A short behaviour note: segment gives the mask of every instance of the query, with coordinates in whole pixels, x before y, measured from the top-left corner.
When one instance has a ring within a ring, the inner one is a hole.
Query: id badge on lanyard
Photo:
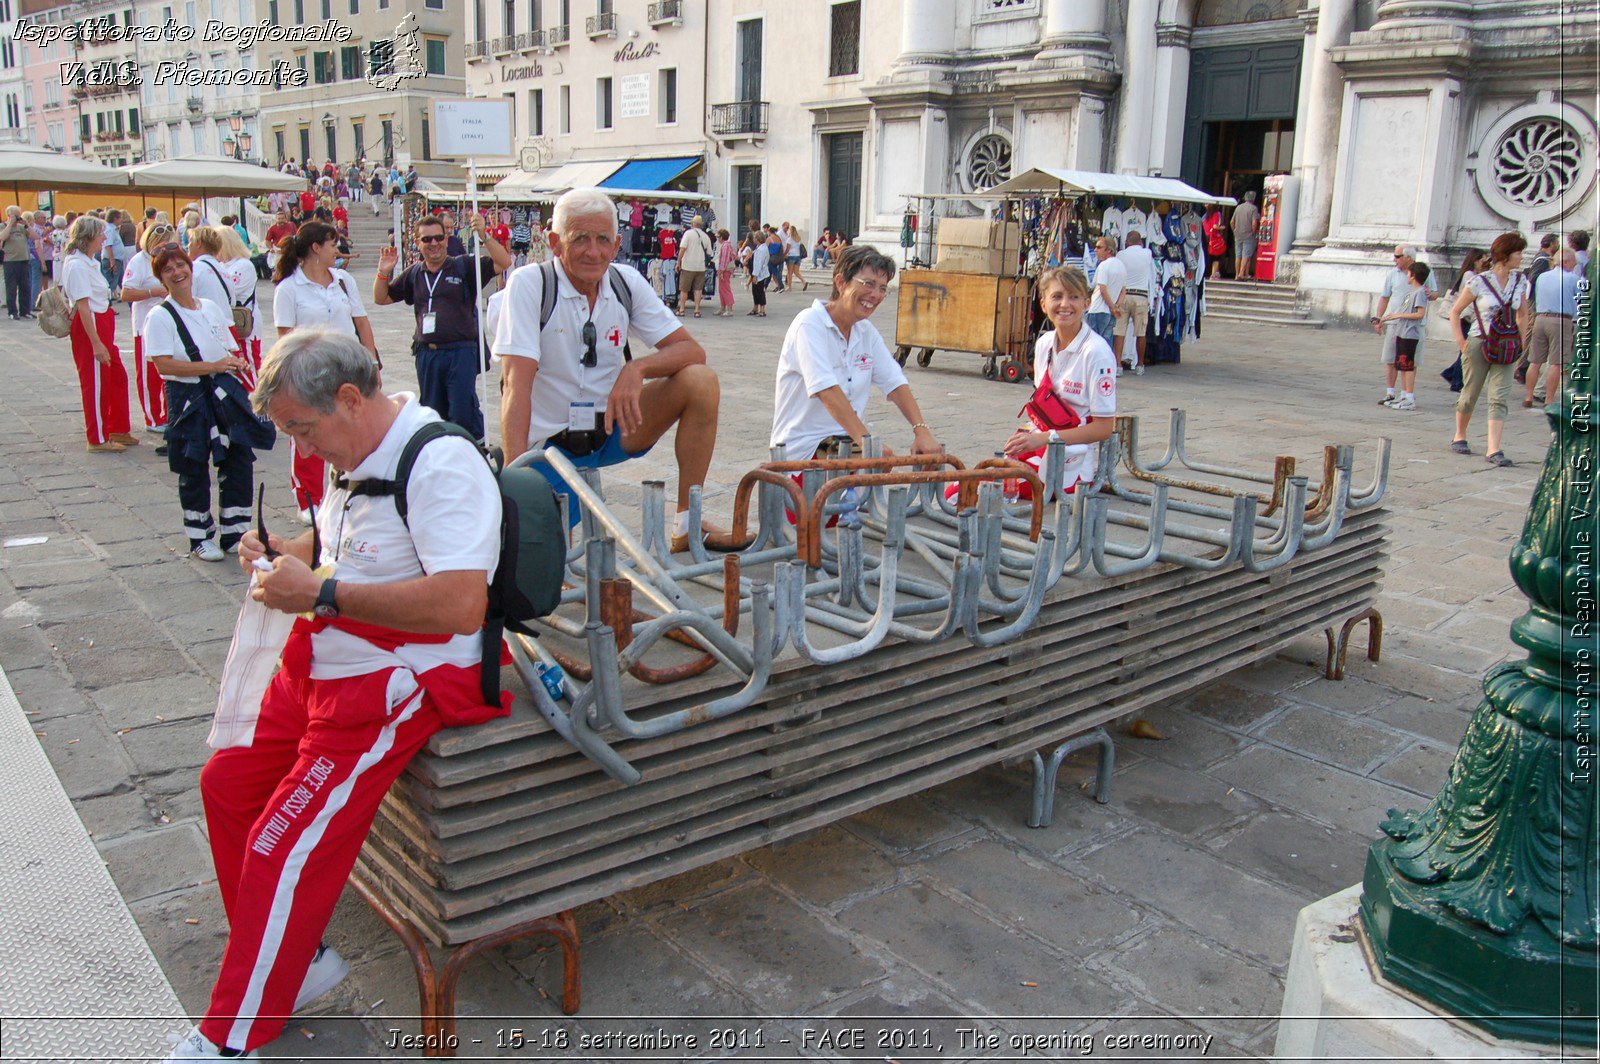
[[[428,303],[426,312],[421,316],[420,329],[422,336],[430,336],[436,331],[437,317],[433,310],[434,293],[443,274],[442,270],[431,278],[431,283],[427,284]],[[427,277],[426,269],[423,276]]]
[[[596,429],[596,404],[591,401],[587,402],[574,402],[569,405],[569,412],[568,431],[579,432],[590,432]]]

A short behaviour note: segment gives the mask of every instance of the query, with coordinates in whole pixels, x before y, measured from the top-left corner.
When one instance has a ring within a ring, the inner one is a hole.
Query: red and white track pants
[[[286,666],[269,685],[251,745],[218,750],[201,773],[201,789],[218,882],[230,924],[229,939],[201,1032],[212,1043],[246,1052],[277,1038],[293,1008],[294,1000],[385,793],[417,751],[443,725],[433,703],[407,669],[386,669],[360,677],[323,681],[294,679]]]
[[[94,317],[96,332],[111,354],[110,362],[103,366],[94,358],[91,340],[83,325],[81,316],[75,309],[71,317],[71,349],[79,379],[87,440],[92,445],[105,444],[111,434],[127,434],[130,430],[127,374],[115,342],[116,316],[109,308]]]

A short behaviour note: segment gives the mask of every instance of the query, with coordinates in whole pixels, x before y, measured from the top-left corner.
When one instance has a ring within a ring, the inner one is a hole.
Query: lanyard
[[[434,292],[438,284],[444,273],[444,268],[432,276],[431,284],[428,282],[428,271],[424,268],[423,272],[424,282],[427,286],[428,305],[426,313],[433,313],[433,300]]]

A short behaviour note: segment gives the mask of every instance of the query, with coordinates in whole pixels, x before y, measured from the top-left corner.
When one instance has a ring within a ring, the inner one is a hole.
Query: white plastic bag
[[[276,671],[294,619],[292,615],[268,608],[257,602],[247,593],[242,604],[221,678],[219,697],[212,728],[207,743],[213,749],[250,746],[264,694]]]

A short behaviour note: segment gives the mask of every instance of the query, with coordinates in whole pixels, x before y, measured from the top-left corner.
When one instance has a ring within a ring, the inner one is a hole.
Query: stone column
[[[1106,51],[1109,47],[1109,40],[1106,34],[1106,0],[1045,0],[1043,30],[1039,59],[1048,59],[1055,53],[1066,51]]]
[[[1292,171],[1302,179],[1292,256],[1302,256],[1316,249],[1329,232],[1344,89],[1343,73],[1331,56],[1331,49],[1347,43],[1354,22],[1355,0],[1319,0],[1314,35],[1307,34],[1301,77],[1300,104],[1297,115]]]
[[[1182,154],[1190,64],[1192,29],[1178,25],[1161,25],[1156,28],[1157,65],[1153,98],[1155,103],[1151,134],[1149,166],[1166,177],[1179,177],[1182,169]]]
[[[899,68],[944,64],[951,61],[955,48],[956,33],[955,0],[901,0],[901,52],[894,65]]]
[[[1150,147],[1155,105],[1154,84],[1157,66],[1156,24],[1158,0],[1129,0],[1126,27],[1125,53],[1122,66],[1121,95],[1115,168],[1120,173],[1144,174],[1151,168]]]

